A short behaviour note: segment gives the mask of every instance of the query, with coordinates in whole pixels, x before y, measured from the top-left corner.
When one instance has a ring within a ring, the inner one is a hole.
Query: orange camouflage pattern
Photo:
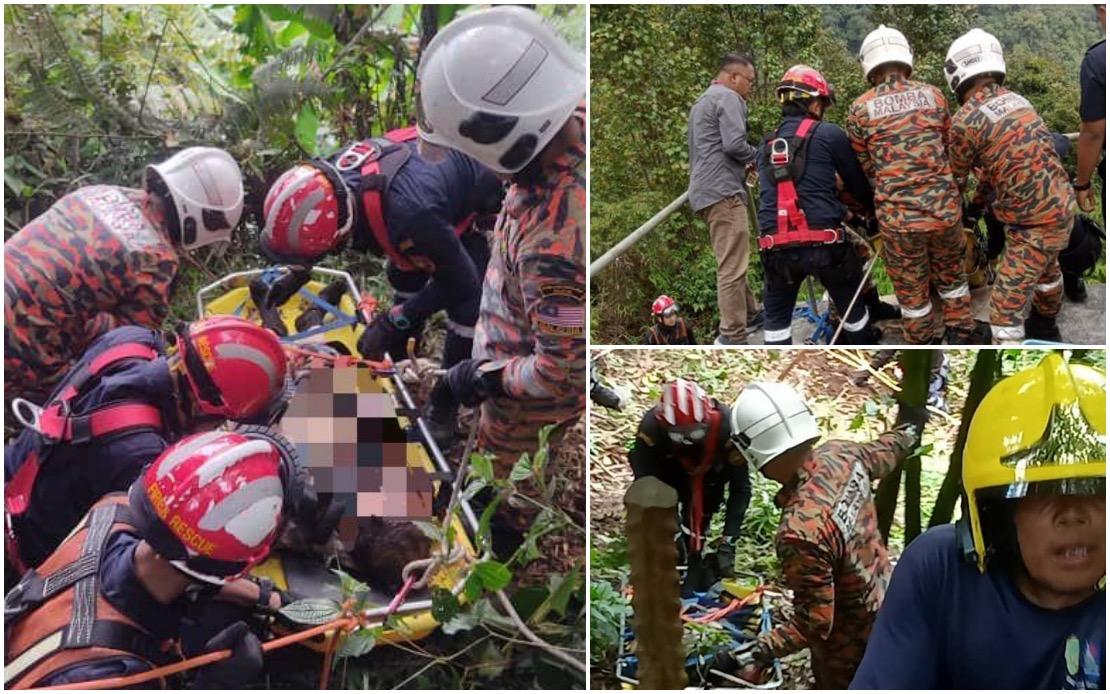
[[[938,290],[944,309],[943,324],[968,335],[974,329],[969,290],[962,262],[961,197],[946,153],[951,121],[945,96],[935,87],[894,74],[859,97],[851,106],[846,127],[853,149],[875,189],[876,214],[883,242],[883,258],[902,312],[903,337],[908,344],[926,344],[934,340],[937,330],[930,297],[930,284]]]
[[[786,586],[794,591],[794,610],[792,620],[758,637],[755,659],[762,664],[809,647],[817,689],[846,689],[861,661],[875,617],[884,598],[892,569],[880,532],[870,482],[888,475],[916,444],[912,435],[901,429],[882,434],[876,441],[863,444],[838,439],[819,445],[797,474],[776,496],[776,504],[783,509],[775,544]]]
[[[936,87],[895,74],[863,94],[851,105],[845,129],[858,159],[874,187],[876,214],[881,229],[892,233],[946,230],[958,224],[961,217],[961,200],[946,150],[948,134],[951,123],[946,100]]]
[[[570,425],[585,409],[586,357],[585,304],[586,151],[584,109],[575,113],[582,126],[582,138],[547,166],[544,183],[532,186],[513,185],[509,191],[491,242],[491,257],[485,277],[479,318],[476,327],[473,357],[491,361],[481,368],[486,371],[501,369],[503,395],[482,402],[477,446],[496,456],[495,465],[500,475],[506,475],[521,453],[536,451],[540,429],[547,425]]]
[[[134,324],[158,330],[168,314],[171,290],[179,265],[178,255],[169,239],[146,209],[147,194],[141,190],[98,185],[85,187],[67,195],[5,242],[5,398],[9,401],[16,396],[48,394],[94,339],[116,326]]]
[[[1022,96],[994,83],[988,83],[973,94],[954,116],[950,152],[954,173],[961,185],[973,169],[979,179],[981,188],[993,190],[992,212],[1006,227],[1006,247],[998,265],[997,278],[991,294],[991,327],[996,341],[1016,342],[1024,338],[1023,319],[1031,298],[1036,309],[1045,316],[1056,316],[1062,302],[1062,281],[1058,261],[1059,252],[1066,248],[1074,219],[1075,197],[1067,173],[1055,151],[1050,133],[1032,105]]]
[[[942,322],[944,326],[965,337],[974,331],[975,326],[971,311],[971,299],[964,262],[967,245],[961,223],[951,227],[910,234],[882,231],[882,255],[902,313],[903,336],[907,344],[929,344],[937,337],[937,323],[930,294],[931,285],[938,291],[943,308]]]

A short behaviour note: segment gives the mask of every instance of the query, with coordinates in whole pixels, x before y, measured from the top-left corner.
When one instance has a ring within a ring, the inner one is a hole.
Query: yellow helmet
[[[967,502],[968,520],[977,563],[981,572],[986,570],[988,542],[984,539],[982,506],[984,499],[1014,499],[1036,494],[1062,495],[1103,494],[1105,489],[1106,447],[1106,380],[1104,371],[1085,365],[1068,363],[1058,354],[1052,353],[1035,366],[1003,379],[988,392],[974,414],[964,449],[962,478]]]

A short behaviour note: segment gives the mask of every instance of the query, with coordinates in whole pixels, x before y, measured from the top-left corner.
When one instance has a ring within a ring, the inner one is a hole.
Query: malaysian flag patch
[[[583,335],[585,330],[585,310],[584,289],[574,285],[547,285],[541,289],[542,298],[536,310],[536,321],[550,331],[561,335],[576,336]]]

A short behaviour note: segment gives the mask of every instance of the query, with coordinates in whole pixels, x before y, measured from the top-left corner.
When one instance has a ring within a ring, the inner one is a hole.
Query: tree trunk
[[[950,464],[939,491],[928,525],[932,527],[951,522],[955,505],[960,496],[961,490],[962,466],[963,450],[972,418],[980,402],[998,378],[1000,350],[979,350],[971,373],[967,396],[961,415],[961,421],[956,441],[950,456]]]
[[[921,467],[920,456],[914,455],[905,459],[894,472],[880,483],[876,499],[879,526],[885,541],[889,539],[889,531],[893,521],[902,474],[905,473],[905,492],[904,517],[905,539],[907,543],[921,533],[920,487]],[[928,397],[928,392],[934,360],[941,357],[937,350],[900,350],[899,357],[902,374],[899,398],[901,406],[924,407]]]

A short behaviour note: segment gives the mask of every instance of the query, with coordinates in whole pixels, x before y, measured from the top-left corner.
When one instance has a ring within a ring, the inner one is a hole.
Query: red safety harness
[[[717,450],[717,442],[719,435],[721,419],[720,410],[714,409],[708,413],[708,431],[704,443],[704,450],[701,460],[697,462],[690,458],[682,458],[682,466],[690,476],[692,486],[690,516],[689,520],[694,552],[700,552],[703,540],[703,532],[702,523],[704,512],[704,481],[705,475],[712,466]]]
[[[399,270],[406,272],[417,271],[421,269],[398,250],[390,239],[384,215],[383,195],[389,188],[394,177],[409,160],[412,153],[407,144],[417,139],[418,133],[416,125],[387,132],[382,138],[373,138],[356,143],[336,157],[334,165],[350,189],[361,195],[363,211],[373,242]],[[455,226],[455,235],[460,236],[473,225],[476,214],[470,214]],[[370,244],[363,244],[362,251],[370,248]]]
[[[773,233],[760,235],[759,246],[761,250],[785,247],[836,243],[844,239],[843,232],[839,229],[810,230],[804,211],[799,206],[795,182],[804,169],[806,152],[810,138],[819,121],[812,118],[804,118],[794,134],[788,138],[776,136],[767,142],[767,157],[771,164],[777,188],[777,228]]]
[[[71,413],[72,402],[92,382],[109,368],[129,360],[153,361],[162,355],[152,346],[139,342],[125,342],[107,349],[81,368],[70,372],[56,391],[56,396],[42,409],[37,426],[41,441],[26,457],[4,489],[5,520],[5,551],[11,564],[22,573],[25,569],[10,520],[27,512],[38,474],[56,445],[63,444],[79,445],[122,432],[147,429],[157,431],[163,430],[162,412],[158,407],[147,402],[125,400],[103,404],[80,416]]]

